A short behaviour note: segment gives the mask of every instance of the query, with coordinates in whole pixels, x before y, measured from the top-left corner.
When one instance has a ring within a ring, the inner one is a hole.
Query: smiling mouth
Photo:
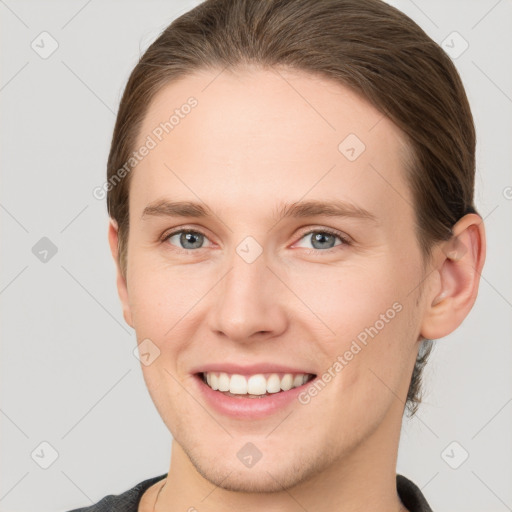
[[[251,375],[232,374],[225,372],[201,372],[195,375],[205,384],[213,390],[234,398],[263,398],[284,392],[304,385],[314,379],[317,375],[306,373],[263,373]]]

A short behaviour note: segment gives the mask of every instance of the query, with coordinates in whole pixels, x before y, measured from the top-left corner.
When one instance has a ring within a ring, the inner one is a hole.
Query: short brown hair
[[[426,263],[430,259],[433,244],[452,237],[452,226],[466,213],[477,213],[473,203],[476,137],[470,106],[460,77],[450,58],[416,23],[400,11],[380,0],[206,0],[171,23],[144,53],[130,75],[120,103],[107,166],[107,180],[110,184],[133,153],[143,119],[154,96],[163,86],[199,70],[235,70],[246,65],[294,69],[332,79],[356,92],[396,124],[403,131],[410,156],[403,166],[414,200],[417,239]],[[119,229],[119,263],[126,278],[129,220],[128,202],[130,177],[130,173],[107,191],[108,214],[117,221]],[[406,402],[410,416],[415,413],[420,402],[421,373],[434,343],[423,337],[411,381]]]

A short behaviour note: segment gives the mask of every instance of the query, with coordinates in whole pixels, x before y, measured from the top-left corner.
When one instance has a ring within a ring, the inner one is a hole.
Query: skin
[[[433,340],[448,335],[464,320],[474,303],[485,255],[485,236],[482,218],[470,213],[454,225],[454,240],[435,246],[432,261],[425,269],[415,232],[411,192],[406,184],[402,159],[405,144],[400,130],[368,103],[340,84],[299,72],[247,68],[236,72],[199,72],[163,88],[151,104],[139,135],[140,145],[160,122],[193,95],[199,105],[132,170],[127,275],[124,279],[118,262],[116,221],[110,220],[109,241],[118,269],[117,285],[126,322],[135,330],[138,342],[148,338],[160,349],[160,356],[142,370],[150,394],[173,439],[169,471],[155,510],[248,511],[404,511],[396,491],[396,460],[404,406],[421,334]],[[227,360],[242,363],[272,361],[322,374],[347,350],[360,332],[372,325],[397,301],[403,308],[306,406],[297,402],[262,420],[246,421],[221,415],[207,407],[190,372],[197,365]],[[280,203],[314,199],[346,201],[372,212],[377,221],[324,216],[281,219],[273,216]],[[145,207],[161,199],[202,202],[216,214],[210,218],[141,217]],[[201,248],[184,252],[179,235],[163,242],[159,240],[173,228],[193,228],[206,236],[195,240]],[[355,161],[349,161],[337,147],[350,132],[357,135],[367,148]],[[264,252],[252,263],[247,263],[235,250],[247,235],[255,238]],[[251,469],[241,463],[236,452],[249,441],[264,455]],[[337,229],[353,243],[346,245],[336,237],[315,245],[309,230]],[[145,493],[138,510],[151,511],[163,482],[158,482]]]

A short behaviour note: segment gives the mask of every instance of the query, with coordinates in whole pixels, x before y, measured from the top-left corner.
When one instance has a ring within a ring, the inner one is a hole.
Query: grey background
[[[1,121],[0,276],[1,338],[0,411],[1,443],[0,511],[59,511],[92,504],[107,494],[123,492],[140,481],[168,471],[171,438],[152,403],[143,380],[139,361],[134,357],[135,335],[123,320],[115,284],[115,268],[108,249],[106,204],[93,198],[92,189],[104,182],[106,161],[118,103],[129,74],[139,55],[174,18],[200,2],[196,1],[30,1],[0,0],[1,69],[0,80]],[[476,305],[458,331],[438,342],[425,373],[426,397],[415,419],[404,420],[397,471],[411,478],[423,491],[435,511],[512,511],[512,314],[512,229],[512,166],[512,2],[508,0],[452,1],[399,0],[390,2],[414,19],[439,44],[456,30],[469,44],[468,49],[454,60],[464,82],[474,114],[478,134],[476,201],[487,227],[488,253]],[[49,50],[51,41],[39,42],[42,31],[47,31],[60,46],[45,60],[30,46],[33,41]],[[49,252],[44,263],[36,255],[45,236],[58,248],[55,255]],[[59,456],[46,470],[40,466],[51,462],[52,449],[40,443],[48,442]],[[462,40],[451,37],[454,52],[462,48]]]

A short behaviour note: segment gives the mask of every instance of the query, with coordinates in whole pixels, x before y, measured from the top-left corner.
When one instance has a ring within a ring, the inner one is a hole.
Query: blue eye
[[[328,252],[338,246],[342,245],[346,246],[351,244],[349,239],[339,232],[327,229],[315,229],[303,234],[300,238],[302,240],[309,236],[312,244],[311,249],[318,253],[324,252]],[[169,233],[162,238],[162,242],[170,241],[172,245],[185,252],[193,251],[204,248],[203,243],[209,240],[207,236],[199,231],[187,229],[181,229]],[[336,239],[340,240],[340,243],[336,243]],[[173,237],[177,239],[172,243]]]
[[[306,233],[302,235],[301,240],[309,236],[311,241],[312,246],[313,249],[317,249],[321,252],[325,252],[330,250],[337,246],[342,245],[350,245],[350,241],[339,232],[323,229],[318,229],[316,230],[311,230]],[[336,245],[336,239],[342,241]]]
[[[165,236],[162,241],[170,241],[173,237],[178,237],[178,243],[183,245],[177,247],[187,250],[201,249],[203,241],[208,238],[206,236],[198,231],[190,230],[180,230],[178,231],[172,232]]]

